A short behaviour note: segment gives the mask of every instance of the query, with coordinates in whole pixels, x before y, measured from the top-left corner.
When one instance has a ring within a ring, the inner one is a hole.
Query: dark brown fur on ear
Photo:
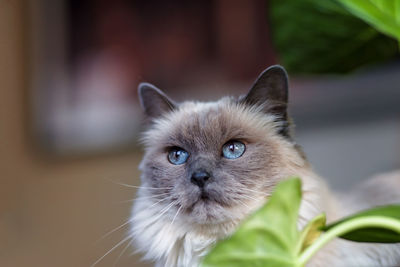
[[[242,99],[240,101],[248,105],[254,105],[261,106],[264,112],[276,115],[278,121],[282,122],[282,126],[279,133],[286,137],[289,137],[288,121],[287,114],[288,90],[288,77],[284,68],[278,65],[275,65],[268,68],[261,73],[246,96]]]
[[[176,104],[165,94],[159,89],[153,85],[148,83],[140,83],[138,87],[139,98],[142,107],[147,117],[150,119],[156,118],[162,115],[163,113],[172,111],[176,108]]]

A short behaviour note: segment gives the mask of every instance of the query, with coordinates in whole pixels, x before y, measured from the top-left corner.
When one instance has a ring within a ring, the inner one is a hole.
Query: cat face
[[[241,98],[224,98],[216,102],[207,103],[187,102],[176,104],[158,89],[148,84],[142,84],[139,88],[141,102],[146,114],[151,120],[150,128],[144,133],[145,155],[141,164],[143,188],[151,188],[146,194],[150,196],[153,202],[164,207],[165,215],[180,219],[193,224],[216,224],[239,219],[249,211],[249,206],[254,207],[255,203],[268,196],[279,179],[284,178],[286,174],[284,152],[293,146],[289,136],[286,111],[287,97],[287,79],[285,71],[280,67],[274,66],[262,73],[248,94]]]

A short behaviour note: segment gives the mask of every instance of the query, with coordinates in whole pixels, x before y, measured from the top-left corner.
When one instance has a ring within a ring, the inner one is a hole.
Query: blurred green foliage
[[[373,27],[381,32],[386,34],[396,39],[400,42],[400,0],[338,0],[347,10],[353,14],[369,24]]]
[[[269,0],[269,15],[272,40],[281,63],[292,73],[345,73],[366,65],[383,62],[394,58],[399,55],[399,48],[396,40],[384,35],[345,9],[345,7],[335,0]]]

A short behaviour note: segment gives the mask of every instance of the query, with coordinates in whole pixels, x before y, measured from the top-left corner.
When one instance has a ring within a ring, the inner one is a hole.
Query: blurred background
[[[290,111],[296,123],[296,139],[303,147],[315,169],[336,190],[347,190],[373,174],[400,168],[400,69],[399,44],[353,15],[335,0],[284,0],[237,0],[173,1],[85,0],[0,0],[0,266],[9,267],[32,266],[90,266],[104,255],[126,235],[127,227],[116,228],[128,220],[135,189],[117,184],[139,185],[138,163],[143,153],[137,138],[143,126],[136,90],[139,81],[148,81],[161,88],[177,101],[187,99],[214,100],[223,95],[239,95],[247,92],[254,80],[263,69],[272,64],[281,64],[288,70],[290,78]],[[129,250],[124,251],[125,244],[106,255],[96,266],[148,266]],[[112,228],[117,230],[103,238]]]

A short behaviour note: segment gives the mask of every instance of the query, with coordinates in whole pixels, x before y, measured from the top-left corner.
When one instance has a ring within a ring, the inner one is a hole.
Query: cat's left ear
[[[280,130],[280,133],[285,136],[289,136],[288,129],[287,107],[288,99],[288,77],[284,67],[277,65],[275,65],[268,68],[261,73],[246,96],[240,101],[248,105],[254,105],[262,107],[263,111],[266,113],[272,114],[276,116],[278,121],[282,121],[282,126]]]
[[[138,87],[139,99],[144,112],[149,119],[153,119],[158,117],[167,112],[173,111],[176,107],[176,104],[164,93],[159,89],[153,85],[148,83],[140,83]]]

